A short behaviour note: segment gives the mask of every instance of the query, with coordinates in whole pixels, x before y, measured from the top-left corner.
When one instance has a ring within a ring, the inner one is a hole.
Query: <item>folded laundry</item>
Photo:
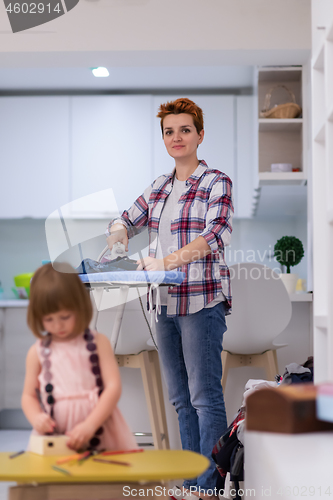
[[[135,260],[130,259],[127,257],[119,257],[111,261],[105,262],[98,262],[92,259],[87,258],[82,260],[82,262],[76,268],[78,274],[85,274],[107,272],[132,271],[136,270],[138,265]]]

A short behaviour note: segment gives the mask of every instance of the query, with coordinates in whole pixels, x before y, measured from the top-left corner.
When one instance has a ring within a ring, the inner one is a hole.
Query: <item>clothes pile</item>
[[[285,371],[282,377],[279,375],[276,376],[276,379],[279,384],[291,384],[300,383],[313,382],[313,358],[311,355],[304,364],[300,365],[294,362],[290,364],[285,367]]]
[[[244,436],[246,409],[246,399],[253,392],[265,387],[277,387],[282,385],[298,383],[313,382],[313,358],[311,355],[303,365],[292,363],[286,366],[283,376],[277,375],[274,381],[260,380],[250,379],[246,384],[241,407],[237,412],[236,416],[226,432],[215,445],[212,452],[212,457],[215,462],[219,474],[216,485],[217,490],[220,492],[220,497],[231,498],[229,495],[229,483],[233,482],[234,485],[232,497],[237,500],[241,500],[242,496],[243,490],[240,486],[240,482],[244,481]]]
[[[217,490],[221,496],[224,496],[226,488],[226,481],[227,473],[230,472],[230,481],[234,481],[236,499],[240,500],[241,496],[239,495],[240,487],[239,483],[244,480],[244,446],[243,439],[245,419],[245,409],[243,406],[238,412],[235,418],[223,436],[219,440],[214,447],[212,453],[212,457],[216,464],[219,474],[216,485]]]

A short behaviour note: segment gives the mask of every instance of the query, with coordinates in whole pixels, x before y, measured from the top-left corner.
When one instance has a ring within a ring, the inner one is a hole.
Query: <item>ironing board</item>
[[[79,276],[82,282],[90,285],[90,289],[94,291],[95,317],[94,327],[96,328],[99,310],[104,290],[110,289],[119,288],[119,298],[115,322],[113,328],[110,339],[112,347],[115,353],[119,335],[123,316],[129,290],[129,288],[135,288],[146,287],[151,284],[155,289],[159,286],[176,286],[181,284],[185,277],[185,273],[177,271],[122,271],[118,272],[109,272],[85,274],[80,274]]]
[[[162,286],[176,286],[181,284],[186,274],[178,271],[121,271],[119,272],[109,272],[85,274],[79,275],[83,283],[89,284],[94,297],[93,303],[95,311],[94,329],[96,326],[104,290],[119,289],[118,303],[116,307],[116,315],[110,339],[119,367],[137,368],[141,370],[142,378],[154,445],[156,450],[169,449],[169,440],[159,362],[157,350],[150,351],[144,350],[137,354],[117,355],[116,350],[129,289],[151,286],[155,288]],[[148,435],[146,432],[139,435]]]
[[[129,462],[132,466],[111,465],[93,461],[91,457],[80,465],[76,464],[71,465],[65,464],[60,467],[70,472],[70,476],[53,469],[58,457],[45,457],[28,452],[13,459],[9,458],[10,453],[0,453],[0,481],[12,481],[23,484],[10,488],[8,500],[78,500],[97,500],[121,498],[146,497],[150,499],[169,498],[166,480],[189,479],[194,478],[203,473],[209,467],[209,460],[205,457],[194,452],[178,450],[146,450],[141,453],[123,454],[104,458],[116,459],[120,461]]]

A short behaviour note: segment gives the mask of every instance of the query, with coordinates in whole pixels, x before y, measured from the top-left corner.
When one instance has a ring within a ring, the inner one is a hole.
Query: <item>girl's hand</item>
[[[160,271],[165,270],[164,261],[163,259],[157,259],[150,257],[146,257],[142,259],[141,259],[136,262],[138,265],[137,270],[156,271]]]
[[[122,224],[114,224],[111,228],[110,230],[111,234],[107,238],[107,243],[110,250],[112,250],[113,245],[117,242],[120,242],[124,244],[126,252],[128,252],[128,235],[126,227]]]
[[[56,425],[56,423],[47,413],[43,412],[41,412],[36,416],[34,421],[33,424],[33,428],[40,434],[44,434],[51,433],[53,432]]]
[[[66,432],[66,435],[70,437],[66,444],[68,447],[74,450],[79,450],[84,448],[89,442],[95,433],[95,429],[91,425],[84,421],[74,427],[70,432]]]

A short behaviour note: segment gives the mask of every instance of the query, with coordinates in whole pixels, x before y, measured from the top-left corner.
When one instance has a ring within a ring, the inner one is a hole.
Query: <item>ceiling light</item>
[[[109,72],[108,72],[107,68],[103,67],[99,67],[95,68],[92,68],[92,72],[95,77],[107,77],[109,76]]]

